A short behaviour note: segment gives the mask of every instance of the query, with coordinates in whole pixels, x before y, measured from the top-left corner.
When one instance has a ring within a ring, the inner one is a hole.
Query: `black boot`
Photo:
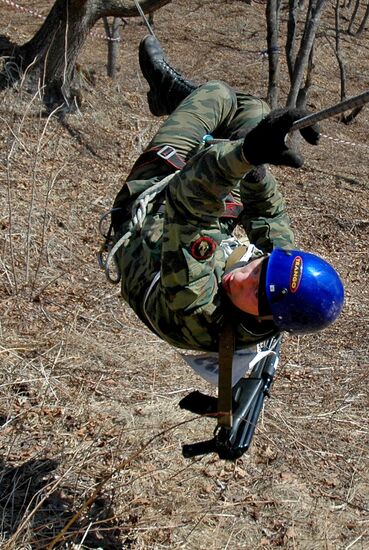
[[[167,115],[174,111],[179,104],[193,91],[199,86],[181,76],[182,75],[169,65],[165,59],[164,53],[158,40],[153,35],[148,35],[142,39],[139,48],[139,61],[142,73],[150,86],[150,90],[147,95],[149,107],[152,114],[156,116]]]

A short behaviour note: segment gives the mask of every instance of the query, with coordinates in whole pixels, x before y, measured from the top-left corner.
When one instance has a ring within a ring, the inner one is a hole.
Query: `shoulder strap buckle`
[[[176,149],[173,147],[169,145],[166,145],[164,146],[156,152],[157,155],[165,160],[171,159],[170,158],[174,155],[176,155]]]

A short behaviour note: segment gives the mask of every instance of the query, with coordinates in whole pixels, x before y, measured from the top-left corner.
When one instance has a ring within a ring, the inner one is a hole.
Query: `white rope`
[[[178,171],[170,174],[140,194],[133,204],[131,212],[131,220],[129,229],[114,245],[109,252],[104,268],[107,279],[114,284],[118,283],[120,279],[120,272],[117,278],[113,278],[110,273],[110,266],[117,252],[124,243],[129,240],[135,231],[140,231],[142,228],[146,217],[148,204],[166,187],[171,179],[175,176]]]
[[[10,0],[0,0],[4,3],[19,10],[24,12],[29,13],[29,14],[42,19],[46,19],[46,17],[40,14],[22,6]]]
[[[141,230],[144,221],[146,216],[147,209],[147,205],[167,186],[169,182],[179,171],[178,169],[176,172],[170,174],[140,194],[133,204],[131,214],[133,225],[133,229],[137,230]]]

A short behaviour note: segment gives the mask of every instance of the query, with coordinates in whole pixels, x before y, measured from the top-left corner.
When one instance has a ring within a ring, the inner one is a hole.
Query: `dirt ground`
[[[120,298],[118,288],[109,284],[97,263],[99,217],[109,208],[132,164],[161,122],[150,114],[146,102],[147,87],[138,67],[137,46],[146,31],[139,18],[131,18],[123,28],[118,77],[114,82],[106,76],[107,44],[100,36],[89,36],[79,62],[95,72],[95,86],[87,82],[80,114],[68,118],[65,124],[41,116],[42,103],[23,86],[1,92],[0,207],[1,250],[0,325],[0,545],[3,549],[45,549],[76,512],[80,515],[55,548],[226,550],[271,548],[365,550],[369,548],[368,371],[368,231],[369,227],[368,108],[364,109],[352,125],[343,125],[336,117],[322,123],[322,142],[317,148],[302,145],[306,161],[302,170],[275,169],[300,247],[316,251],[336,266],[347,288],[344,312],[335,326],[318,335],[285,338],[279,371],[249,452],[235,462],[224,462],[213,455],[187,460],[182,457],[181,444],[211,437],[215,422],[180,411],[178,401],[192,389],[209,390],[208,385],[187,367],[175,351],[149,332]],[[155,15],[155,31],[173,64],[196,82],[218,78],[258,95],[266,96],[267,76],[265,2],[175,0]],[[333,49],[334,18],[332,5],[324,16],[317,41],[314,84],[308,107],[315,111],[339,101],[339,73]],[[360,37],[342,36],[349,97],[369,89],[368,55],[369,30]],[[33,36],[41,22],[35,15],[1,1],[2,32],[19,44]],[[45,15],[53,4],[52,0],[26,0],[27,9]],[[289,86],[284,74],[280,102],[282,106]],[[104,35],[101,23],[94,31]]]

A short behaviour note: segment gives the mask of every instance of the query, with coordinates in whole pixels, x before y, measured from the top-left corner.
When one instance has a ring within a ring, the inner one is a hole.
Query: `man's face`
[[[236,268],[225,274],[222,279],[222,285],[232,303],[242,311],[255,316],[259,316],[258,297],[258,293],[262,263],[265,258],[261,257],[250,262],[245,266]]]

